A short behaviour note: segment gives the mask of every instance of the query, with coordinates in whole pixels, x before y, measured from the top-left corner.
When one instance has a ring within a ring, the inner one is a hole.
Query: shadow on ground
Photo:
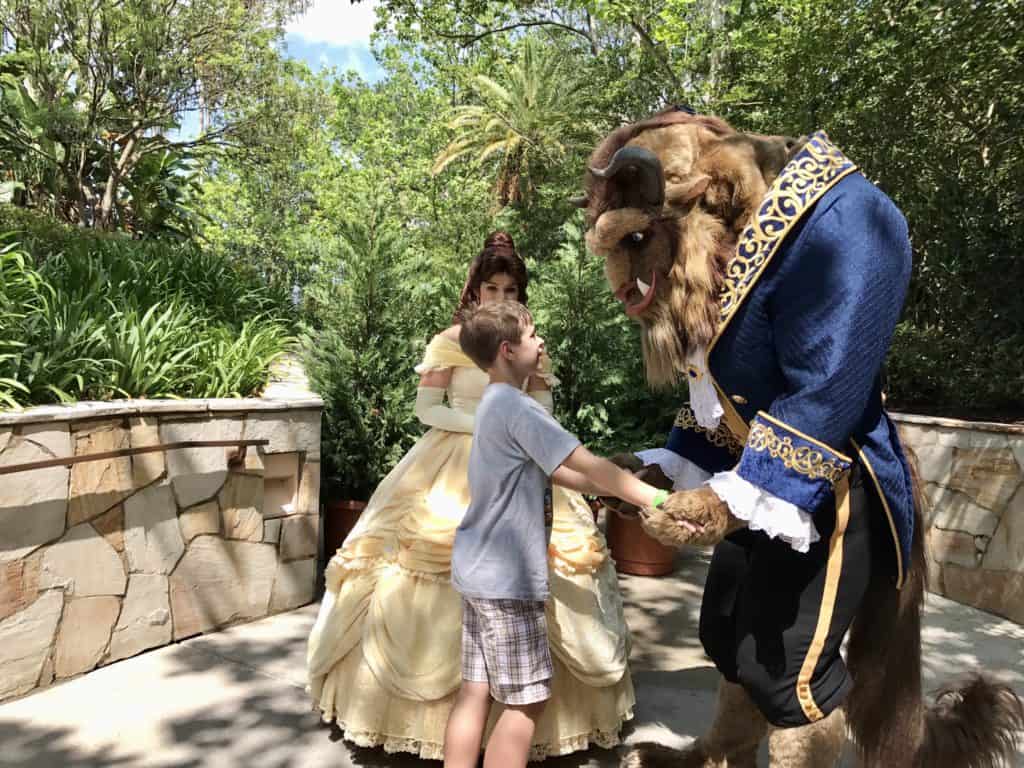
[[[0,707],[0,765],[15,768],[195,768],[199,766],[244,766],[248,768],[306,768],[359,766],[365,768],[427,768],[441,764],[345,744],[338,729],[321,723],[304,689],[305,644],[317,610],[316,605],[146,653]],[[697,634],[700,596],[707,565],[706,552],[681,554],[675,574],[662,579],[622,577],[621,584],[633,637],[631,662],[638,699],[635,719],[622,734],[628,742],[653,740],[679,748],[710,725],[718,676],[701,650]],[[1024,627],[930,595],[924,625],[925,677],[932,688],[955,673],[981,667],[1001,676],[1024,694]],[[545,761],[550,768],[610,768],[618,764],[620,750],[594,750]]]

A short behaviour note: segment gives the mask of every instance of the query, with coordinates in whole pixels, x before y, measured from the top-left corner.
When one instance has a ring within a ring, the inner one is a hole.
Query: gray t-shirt
[[[464,596],[487,599],[547,600],[548,592],[547,550],[551,526],[551,486],[549,476],[581,443],[565,430],[532,398],[507,384],[493,383],[486,388],[477,409],[468,471],[470,502],[462,522],[457,529],[453,546],[451,571],[453,587]]]

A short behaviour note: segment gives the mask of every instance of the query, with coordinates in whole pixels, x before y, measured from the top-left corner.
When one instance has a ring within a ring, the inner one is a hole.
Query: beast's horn
[[[584,208],[584,209],[588,207],[588,199],[586,195],[581,196],[573,197],[569,199],[569,203],[574,206],[580,208]]]
[[[590,171],[595,177],[610,181],[623,174],[617,184],[622,192],[624,206],[660,209],[664,203],[665,187],[663,170],[659,159],[655,154],[641,147],[627,146],[619,149],[612,157],[607,167],[600,169],[591,167]]]

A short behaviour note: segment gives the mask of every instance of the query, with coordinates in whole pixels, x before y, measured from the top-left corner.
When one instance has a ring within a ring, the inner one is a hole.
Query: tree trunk
[[[711,46],[709,56],[709,91],[713,101],[717,101],[721,81],[726,47],[720,36],[725,27],[726,11],[728,0],[708,0],[708,9]]]
[[[80,151],[79,161],[76,174],[73,180],[79,219],[79,226],[86,227],[90,225],[90,218],[88,208],[88,204],[91,199],[92,195],[87,193],[84,179],[85,175],[85,168],[87,156],[87,148],[83,145]]]
[[[593,18],[589,11],[585,11],[587,32],[587,35],[590,41],[591,53],[595,56],[599,55],[600,49]]]
[[[110,230],[111,228],[115,197],[121,181],[128,172],[133,168],[136,161],[135,150],[137,143],[137,137],[134,133],[129,136],[118,161],[117,166],[113,169],[107,180],[96,223],[99,229]]]

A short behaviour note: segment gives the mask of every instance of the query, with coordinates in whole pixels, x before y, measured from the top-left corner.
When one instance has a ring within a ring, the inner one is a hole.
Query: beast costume
[[[685,376],[690,388],[689,406],[680,412],[666,448],[616,458],[624,467],[659,462],[675,490],[661,506],[639,511],[644,531],[670,545],[715,544],[701,608],[700,640],[722,674],[714,723],[683,751],[656,744],[638,744],[622,759],[623,768],[754,768],[760,743],[767,738],[771,768],[835,768],[849,732],[861,768],[922,768],[941,765],[987,768],[1009,760],[1024,723],[1024,706],[1011,687],[980,675],[946,688],[934,703],[926,703],[921,686],[921,618],[926,572],[919,484],[882,405],[880,372],[908,286],[911,257],[906,222],[890,200],[866,180],[822,132],[805,139],[740,133],[718,118],[671,107],[645,120],[615,129],[594,149],[584,181],[588,248],[601,257],[610,289],[640,326],[645,373],[652,386],[667,386]]]
[[[726,679],[743,685],[771,724],[792,727],[819,720],[842,703],[852,683],[838,650],[867,589],[870,572],[883,561],[898,585],[910,556],[914,513],[911,475],[894,426],[882,407],[880,372],[904,299],[912,267],[906,221],[888,197],[870,183],[822,132],[812,136],[775,179],[727,265],[718,328],[709,346],[689,356],[691,403],[679,412],[665,449],[638,453],[648,463],[658,462],[681,489],[707,482],[747,526],[717,545],[709,571],[700,622],[701,642]]]

